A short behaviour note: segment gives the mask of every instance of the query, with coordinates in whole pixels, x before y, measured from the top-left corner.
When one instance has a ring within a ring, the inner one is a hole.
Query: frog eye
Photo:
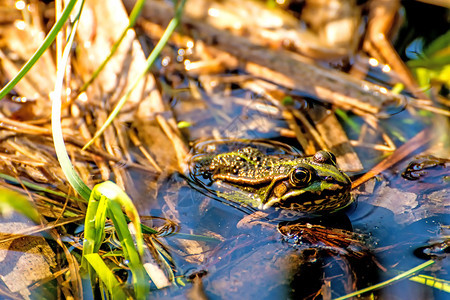
[[[307,169],[309,168],[301,167],[296,167],[298,168],[294,169],[290,176],[290,180],[291,184],[296,185],[294,186],[305,185],[311,180],[312,176],[311,170]]]
[[[318,151],[313,157],[314,162],[319,163],[324,163],[329,162],[335,164],[336,164],[336,158],[334,154],[330,152],[322,150],[320,151]]]

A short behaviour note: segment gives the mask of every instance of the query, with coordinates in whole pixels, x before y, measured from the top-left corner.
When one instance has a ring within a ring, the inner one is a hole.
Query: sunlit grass
[[[52,128],[53,138],[58,159],[65,175],[74,189],[84,198],[89,200],[85,220],[82,267],[88,270],[93,290],[95,290],[98,282],[97,277],[101,280],[100,288],[102,294],[107,293],[113,298],[123,298],[125,291],[115,278],[112,272],[98,255],[99,250],[105,239],[105,223],[107,218],[112,220],[122,248],[123,259],[130,268],[136,299],[145,299],[149,289],[149,281],[141,259],[143,252],[143,239],[139,215],[130,198],[118,186],[111,182],[104,182],[97,185],[91,190],[78,175],[71,162],[65,147],[61,125],[61,95],[65,70],[78,21],[83,5],[83,0],[79,5],[78,14],[62,56],[58,61],[57,75],[53,97],[52,114]],[[135,227],[135,238],[137,246],[135,245],[122,208]]]
[[[104,182],[97,185],[91,190],[78,175],[68,155],[64,142],[61,123],[61,98],[65,71],[73,43],[80,15],[85,1],[70,0],[40,47],[20,71],[0,92],[1,99],[13,89],[52,43],[68,19],[73,9],[76,8],[76,15],[71,26],[71,31],[61,57],[57,58],[58,65],[54,91],[52,95],[52,132],[56,153],[62,169],[70,184],[83,199],[71,197],[72,200],[83,201],[89,201],[86,214],[84,237],[82,265],[89,273],[92,285],[94,289],[99,286],[102,295],[116,299],[122,299],[128,297],[142,299],[146,298],[150,285],[151,274],[147,275],[142,260],[144,245],[142,227],[147,233],[156,234],[157,230],[141,225],[138,213],[130,198],[118,186],[111,182]],[[130,295],[125,291],[124,286],[115,276],[98,252],[101,246],[105,241],[105,223],[107,219],[111,220],[121,245],[121,249],[118,253],[131,271],[134,290],[134,294]],[[0,210],[5,213],[11,210],[19,211],[34,221],[39,222],[40,216],[36,209],[20,194],[3,188],[0,197]],[[181,2],[175,18],[169,25],[166,33],[149,57],[147,67],[136,80],[134,86],[123,96],[123,104],[136,85],[144,77],[177,26],[185,0]],[[145,1],[140,0],[136,4],[130,16],[129,24],[113,47],[109,55],[92,76],[81,89],[85,89],[96,77],[114,54],[127,32],[135,23]],[[22,184],[27,187],[59,196],[68,196],[61,193],[52,191],[26,181],[20,182],[8,175],[0,174],[3,179]],[[118,105],[113,115],[108,119],[110,123],[122,106]],[[133,235],[128,226],[129,220],[134,225]],[[165,253],[156,251],[165,259],[170,259]],[[59,44],[57,49],[62,49]]]
[[[448,89],[450,86],[450,30],[435,40],[424,49],[423,53],[420,53],[420,57],[416,59],[408,61],[408,65],[412,70],[419,84],[424,90],[428,90],[431,86],[437,82],[447,85]]]
[[[100,279],[106,290],[110,291],[111,295],[114,295],[114,299],[123,299],[130,298],[125,292],[122,287],[122,285],[108,267],[98,253],[92,253],[90,254],[84,255],[84,258],[89,264],[95,272],[97,274],[99,274]]]
[[[70,0],[67,4],[60,17],[54,25],[40,46],[33,55],[21,69],[16,76],[3,87],[0,91],[0,100],[8,94],[14,87],[27,73],[40,58],[53,42],[60,31],[68,19],[74,7],[80,0]]]
[[[341,297],[335,298],[335,300],[342,300],[347,299],[361,295],[365,293],[379,289],[387,286],[394,283],[412,276],[412,275],[435,263],[435,261],[431,260],[430,260],[426,262],[409,270],[402,273],[390,279],[380,283],[374,285],[346,295]]]
[[[448,280],[444,280],[442,279],[429,276],[420,274],[421,275],[414,276],[408,279],[411,281],[417,282],[443,291],[449,293],[450,293],[450,283]]]
[[[2,173],[0,173],[0,178],[1,178],[8,181],[18,185],[19,184],[36,191],[42,192],[56,196],[64,198],[68,198],[74,201],[87,202],[87,201],[81,198],[76,197],[65,194],[65,193],[52,190],[26,180],[20,180],[20,181],[13,177]]]
[[[15,211],[20,213],[27,217],[35,223],[39,223],[40,219],[39,213],[34,206],[30,203],[26,197],[18,193],[4,188],[0,188],[0,214],[7,215],[12,212]]]
[[[62,93],[64,76],[68,59],[75,35],[77,26],[84,2],[85,1],[79,1],[78,13],[74,23],[62,56],[58,61],[57,73],[54,92],[52,96],[52,114],[51,118],[52,124],[52,135],[57,157],[63,172],[71,185],[79,195],[81,195],[85,200],[89,199],[91,193],[90,189],[77,174],[67,153],[63,137],[61,122],[61,97]]]
[[[138,0],[130,14],[129,19],[129,23],[127,27],[123,31],[121,35],[117,41],[113,45],[108,55],[101,64],[94,72],[91,76],[83,85],[79,90],[77,94],[81,94],[82,92],[86,91],[87,88],[98,76],[117,51],[119,47],[126,35],[129,29],[131,29],[136,23],[138,17],[145,3],[145,0]]]
[[[83,148],[83,150],[87,148],[100,136],[101,136],[106,129],[112,122],[126,103],[129,97],[133,91],[147,74],[149,70],[153,64],[156,60],[162,50],[167,43],[170,37],[174,31],[178,26],[180,22],[182,13],[186,0],[182,0],[178,5],[177,9],[176,9],[174,18],[170,21],[164,33],[152,51],[147,59],[145,68],[142,71],[134,80],[133,84],[131,86],[120,99],[117,104],[100,129],[96,132],[94,136]]]
[[[99,274],[94,270],[98,269],[90,263],[90,267],[87,266],[86,255],[98,253],[105,238],[105,223],[107,218],[112,220],[122,248],[123,257],[133,275],[133,282],[137,299],[144,299],[148,292],[149,286],[145,270],[141,261],[143,253],[143,238],[140,223],[140,219],[137,211],[131,200],[116,184],[107,181],[96,185],[92,191],[89,201],[85,219],[85,223],[83,249],[83,260],[82,267],[87,268],[94,288],[97,276],[110,278],[112,276]],[[136,232],[136,239],[137,247],[135,247],[127,222],[122,211],[122,207],[131,220]],[[108,290],[113,296],[116,286]],[[102,266],[101,270],[106,270]]]

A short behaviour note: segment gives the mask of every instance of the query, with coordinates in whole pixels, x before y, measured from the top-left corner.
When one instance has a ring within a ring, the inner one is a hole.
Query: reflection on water
[[[167,188],[173,203],[172,209],[166,204],[151,213],[174,218],[181,226],[180,232],[216,238],[213,240],[186,240],[171,236],[166,239],[174,254],[179,275],[204,272],[201,279],[206,296],[212,299],[237,298],[254,299],[292,298],[298,299],[335,298],[365,287],[387,280],[432,258],[437,260],[435,265],[421,274],[447,280],[449,267],[444,258],[448,252],[448,241],[443,228],[449,224],[447,200],[449,196],[448,165],[444,161],[429,158],[426,162],[422,159],[408,166],[408,159],[386,171],[375,180],[371,180],[353,192],[356,202],[342,212],[319,216],[301,215],[283,222],[272,214],[230,202],[219,195],[217,187],[211,187],[205,179],[191,169],[189,184],[180,177],[173,177]],[[193,141],[200,137],[220,137],[223,142],[204,140],[193,145],[193,155],[221,152],[229,152],[250,144],[269,154],[289,153],[298,155],[299,144],[289,137],[280,135],[281,128],[288,126],[281,121],[283,109],[258,98],[243,100],[229,96],[221,100],[205,98],[207,111],[202,110],[205,117],[200,118],[195,106],[190,112],[183,107],[183,119],[193,123],[187,135]],[[394,143],[404,143],[418,131],[431,125],[428,120],[413,116],[406,110],[391,119],[381,120],[380,124],[393,138]],[[418,299],[432,298],[444,300],[446,293],[411,280],[405,280],[375,292],[376,296]],[[365,171],[379,161],[380,150],[363,148],[355,149],[364,162]],[[269,137],[273,140],[241,141],[230,143],[229,139],[241,138],[254,139]],[[352,139],[360,134],[345,122],[344,126]],[[402,177],[402,173],[422,178],[413,182]],[[296,147],[285,147],[273,139],[284,141]],[[180,291],[165,291],[163,296],[180,294]],[[374,131],[371,135],[374,142],[382,136]],[[254,110],[259,102],[266,111]],[[163,193],[161,203],[167,203],[168,196]],[[353,122],[363,122],[357,117],[353,116]],[[244,93],[238,90],[231,93],[238,95]],[[183,105],[181,99],[176,105]]]

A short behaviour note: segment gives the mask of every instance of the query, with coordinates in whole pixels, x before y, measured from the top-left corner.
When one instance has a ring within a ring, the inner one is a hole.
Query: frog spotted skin
[[[349,193],[351,186],[351,182],[348,176],[337,167],[335,157],[332,153],[325,151],[319,151],[312,157],[301,157],[290,155],[267,155],[252,147],[246,147],[235,151],[204,157],[200,163],[203,175],[214,181],[219,181],[233,186],[248,193],[251,197],[247,200],[240,198],[239,201],[263,210],[272,207],[279,207],[285,209],[306,212],[328,212],[337,210],[346,206],[352,201]]]

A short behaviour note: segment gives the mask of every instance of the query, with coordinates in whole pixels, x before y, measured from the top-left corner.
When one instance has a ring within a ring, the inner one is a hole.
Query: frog
[[[248,146],[228,152],[216,154],[204,155],[196,159],[199,173],[212,183],[218,183],[228,185],[241,192],[239,197],[233,196],[233,200],[256,208],[263,211],[272,208],[303,212],[321,213],[337,211],[349,205],[353,201],[350,194],[351,186],[351,180],[337,165],[335,155],[331,152],[323,150],[317,151],[313,156],[305,156],[286,154],[265,154],[256,147]],[[220,195],[226,198],[235,193]]]

